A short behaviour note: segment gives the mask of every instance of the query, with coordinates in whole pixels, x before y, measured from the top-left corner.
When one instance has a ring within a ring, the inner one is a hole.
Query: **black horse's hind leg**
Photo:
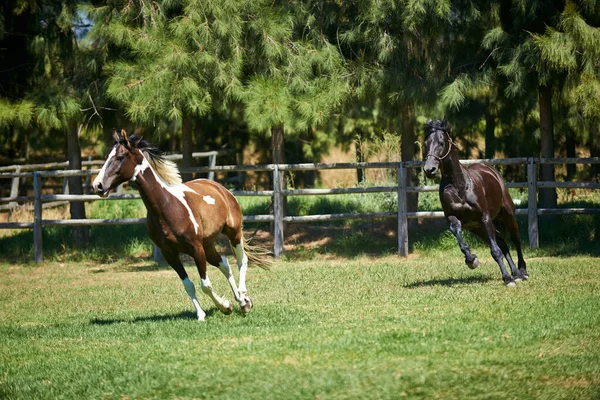
[[[514,215],[507,215],[507,218],[505,218],[505,223],[509,231],[511,239],[514,245],[517,252],[518,260],[518,268],[520,278],[526,281],[529,277],[526,268],[526,263],[523,256],[518,226]]]
[[[518,270],[515,272],[514,262],[509,258],[508,247],[505,252],[505,255],[511,266],[513,277],[518,280],[528,280],[528,274],[526,268],[526,263],[523,256],[518,226],[514,212],[507,211],[507,208],[502,208],[497,218],[498,224],[506,228],[502,232],[508,233],[517,253],[518,259]]]
[[[498,265],[501,271],[503,281],[506,285],[511,287],[516,286],[516,284],[512,277],[508,273],[506,267],[503,260],[504,253],[498,244],[496,237],[496,229],[494,224],[489,215],[485,215],[482,220],[485,231],[488,237],[488,242],[490,247],[490,251],[492,256]],[[503,244],[506,246],[506,243]]]
[[[464,240],[462,236],[462,226],[460,220],[454,216],[449,216],[448,218],[449,228],[457,240],[457,241],[462,252],[465,256],[465,262],[469,268],[474,269],[478,267],[480,263],[476,255],[472,253],[469,247]]]
[[[520,270],[518,270],[510,254],[509,249],[507,244],[501,236],[497,234],[496,238],[497,242],[505,257],[511,269],[511,273],[515,281],[523,280],[528,279],[523,277]]]

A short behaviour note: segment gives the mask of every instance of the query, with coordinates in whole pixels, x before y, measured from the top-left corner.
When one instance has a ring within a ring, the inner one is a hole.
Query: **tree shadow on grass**
[[[179,320],[196,320],[197,318],[196,313],[191,311],[179,312],[181,313],[159,315],[129,318],[114,318],[116,319],[92,318],[90,321],[90,325],[96,325],[100,326],[124,323],[136,323],[157,322],[161,322]],[[214,308],[212,308],[205,311],[207,318],[220,311]]]
[[[438,286],[444,286],[451,287],[461,285],[483,283],[490,281],[495,279],[485,276],[474,276],[470,277],[462,278],[457,278],[435,279],[424,281],[418,281],[405,285],[404,287],[409,289],[425,287]]]

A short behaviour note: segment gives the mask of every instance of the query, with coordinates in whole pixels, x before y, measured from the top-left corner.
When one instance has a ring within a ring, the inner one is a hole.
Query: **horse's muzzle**
[[[425,172],[426,177],[431,179],[436,177],[438,172],[438,168],[434,166],[426,166],[423,168],[424,174]]]
[[[103,186],[101,182],[93,182],[93,188],[95,193],[102,197],[106,197],[108,194],[109,190],[104,190]]]

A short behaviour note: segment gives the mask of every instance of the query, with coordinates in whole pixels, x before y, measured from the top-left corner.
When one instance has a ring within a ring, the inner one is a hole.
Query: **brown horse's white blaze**
[[[114,132],[115,143],[93,185],[98,194],[106,196],[108,192],[127,180],[135,181],[148,212],[147,223],[150,238],[161,250],[165,259],[179,275],[184,287],[194,306],[199,320],[204,320],[205,314],[198,301],[194,284],[189,278],[179,258],[180,253],[188,254],[194,259],[200,275],[202,292],[208,295],[222,312],[228,314],[232,312],[232,307],[228,300],[217,295],[206,272],[206,261],[219,268],[228,281],[235,298],[243,312],[249,312],[252,302],[247,295],[246,282],[248,259],[244,246],[242,227],[242,213],[236,199],[226,188],[215,182],[203,179],[182,183],[179,173],[174,164],[162,158],[157,150],[135,135],[128,138],[123,130],[120,137]],[[229,238],[239,269],[239,286],[237,285],[227,258],[218,254],[214,244],[220,234],[224,234]],[[253,262],[264,268],[269,268],[269,262],[263,258],[252,256]]]

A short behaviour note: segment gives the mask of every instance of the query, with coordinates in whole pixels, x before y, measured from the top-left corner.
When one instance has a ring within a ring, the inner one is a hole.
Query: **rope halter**
[[[431,156],[441,162],[442,161],[449,156],[450,153],[453,146],[457,147],[457,145],[455,144],[447,131],[443,131],[445,132],[447,137],[448,149],[444,156],[440,157],[434,154],[430,151],[427,155],[427,157]]]

